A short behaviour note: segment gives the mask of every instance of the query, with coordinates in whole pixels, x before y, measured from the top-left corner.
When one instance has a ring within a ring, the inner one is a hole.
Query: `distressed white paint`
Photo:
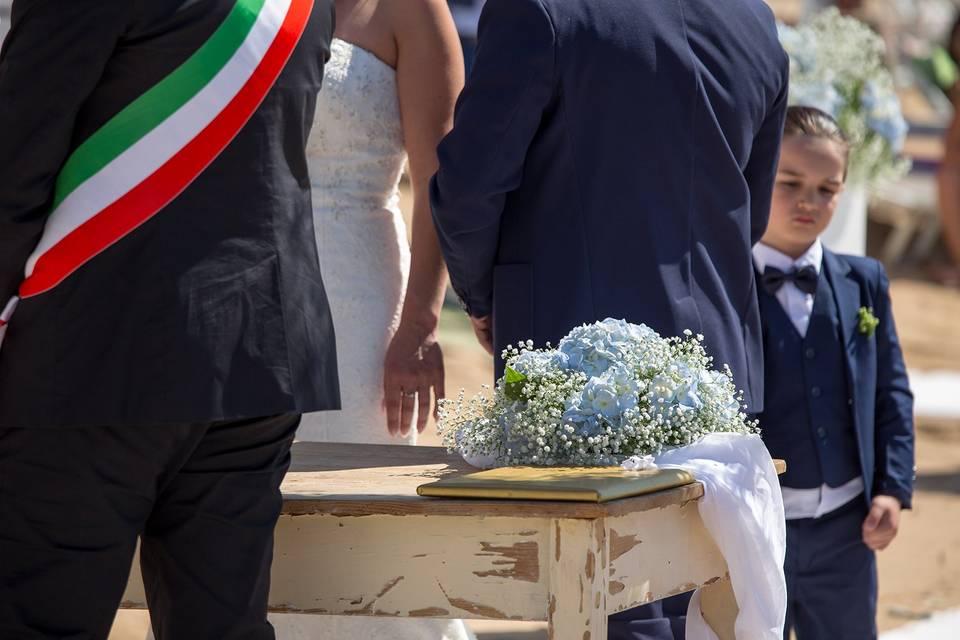
[[[552,640],[567,639],[574,640],[605,640],[607,636],[607,610],[606,595],[607,553],[606,534],[602,520],[556,520],[552,534],[549,573],[551,586],[548,603],[548,637]]]
[[[408,516],[322,517],[284,517],[279,524],[271,596],[273,607],[291,611],[341,614],[544,620],[548,575],[540,568],[547,566],[547,519]]]
[[[697,586],[721,579],[726,573],[726,565],[719,551],[703,525],[695,501],[682,504],[605,519],[610,554],[608,610],[616,612],[690,590]]]
[[[606,638],[606,615],[713,581],[725,574],[725,565],[699,520],[694,502],[617,517],[585,519],[443,516],[390,516],[340,517],[331,515],[283,516],[278,524],[270,604],[273,611],[333,614],[488,619],[548,620],[554,640]],[[146,606],[136,563],[123,606],[137,608]]]
[[[552,640],[604,640],[610,613],[709,583],[717,583],[717,594],[725,588],[726,565],[698,517],[693,486],[603,505],[455,500],[421,499],[411,494],[419,483],[459,470],[457,462],[444,460],[436,450],[418,447],[383,447],[357,450],[364,445],[311,446],[312,463],[320,470],[311,472],[301,455],[284,486],[285,514],[278,523],[270,600],[271,610],[331,614],[549,621]],[[123,601],[126,608],[144,608],[145,602],[137,562]],[[722,597],[708,597],[704,602],[728,608]],[[362,454],[372,452],[374,460],[362,464]]]

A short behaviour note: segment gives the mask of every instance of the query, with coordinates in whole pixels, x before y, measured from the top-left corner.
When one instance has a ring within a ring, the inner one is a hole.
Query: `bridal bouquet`
[[[445,446],[469,458],[484,458],[503,466],[589,466],[618,465],[628,458],[659,453],[663,448],[686,445],[711,432],[757,433],[757,428],[741,410],[741,400],[728,371],[716,371],[702,344],[703,337],[687,331],[684,337],[665,338],[646,326],[609,319],[573,329],[555,348],[533,349],[533,342],[505,349],[506,372],[496,385],[492,398],[482,394],[465,401],[464,396],[442,403],[439,423]]]
[[[817,14],[813,20],[798,27],[779,26],[781,43],[791,59],[789,104],[816,107],[832,115],[851,141],[850,176],[854,181],[869,183],[878,179],[902,177],[910,167],[909,161],[900,157],[908,128],[901,111],[892,76],[884,65],[885,43],[870,28],[854,18],[844,16],[834,7]]]

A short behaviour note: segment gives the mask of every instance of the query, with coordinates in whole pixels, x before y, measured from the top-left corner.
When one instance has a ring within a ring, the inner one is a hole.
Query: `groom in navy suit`
[[[453,283],[485,348],[497,355],[508,343],[557,341],[575,325],[611,317],[646,323],[664,335],[679,335],[685,328],[704,335],[718,366],[729,364],[751,412],[760,412],[763,398],[762,345],[751,249],[766,227],[786,105],[789,62],[778,41],[774,18],[763,0],[488,0],[482,15],[475,64],[457,109],[454,129],[439,147],[440,168],[431,185],[435,222]],[[659,603],[617,616],[611,623],[611,638],[672,638]]]

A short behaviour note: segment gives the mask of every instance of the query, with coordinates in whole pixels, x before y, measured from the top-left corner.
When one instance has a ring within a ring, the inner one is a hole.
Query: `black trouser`
[[[274,633],[266,618],[274,528],[282,504],[279,486],[290,462],[290,448],[300,415],[283,416],[212,424],[147,427],[99,427],[66,429],[0,428],[0,640],[106,639],[124,590],[138,536],[142,539],[141,564],[154,631],[159,640],[274,639]]]

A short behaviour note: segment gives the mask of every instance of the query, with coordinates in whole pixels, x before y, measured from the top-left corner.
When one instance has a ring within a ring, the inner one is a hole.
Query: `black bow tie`
[[[806,266],[786,272],[774,267],[766,267],[761,277],[761,284],[770,295],[775,295],[780,288],[787,282],[793,282],[796,287],[804,293],[812,295],[816,292],[819,276],[815,268],[811,266]]]

